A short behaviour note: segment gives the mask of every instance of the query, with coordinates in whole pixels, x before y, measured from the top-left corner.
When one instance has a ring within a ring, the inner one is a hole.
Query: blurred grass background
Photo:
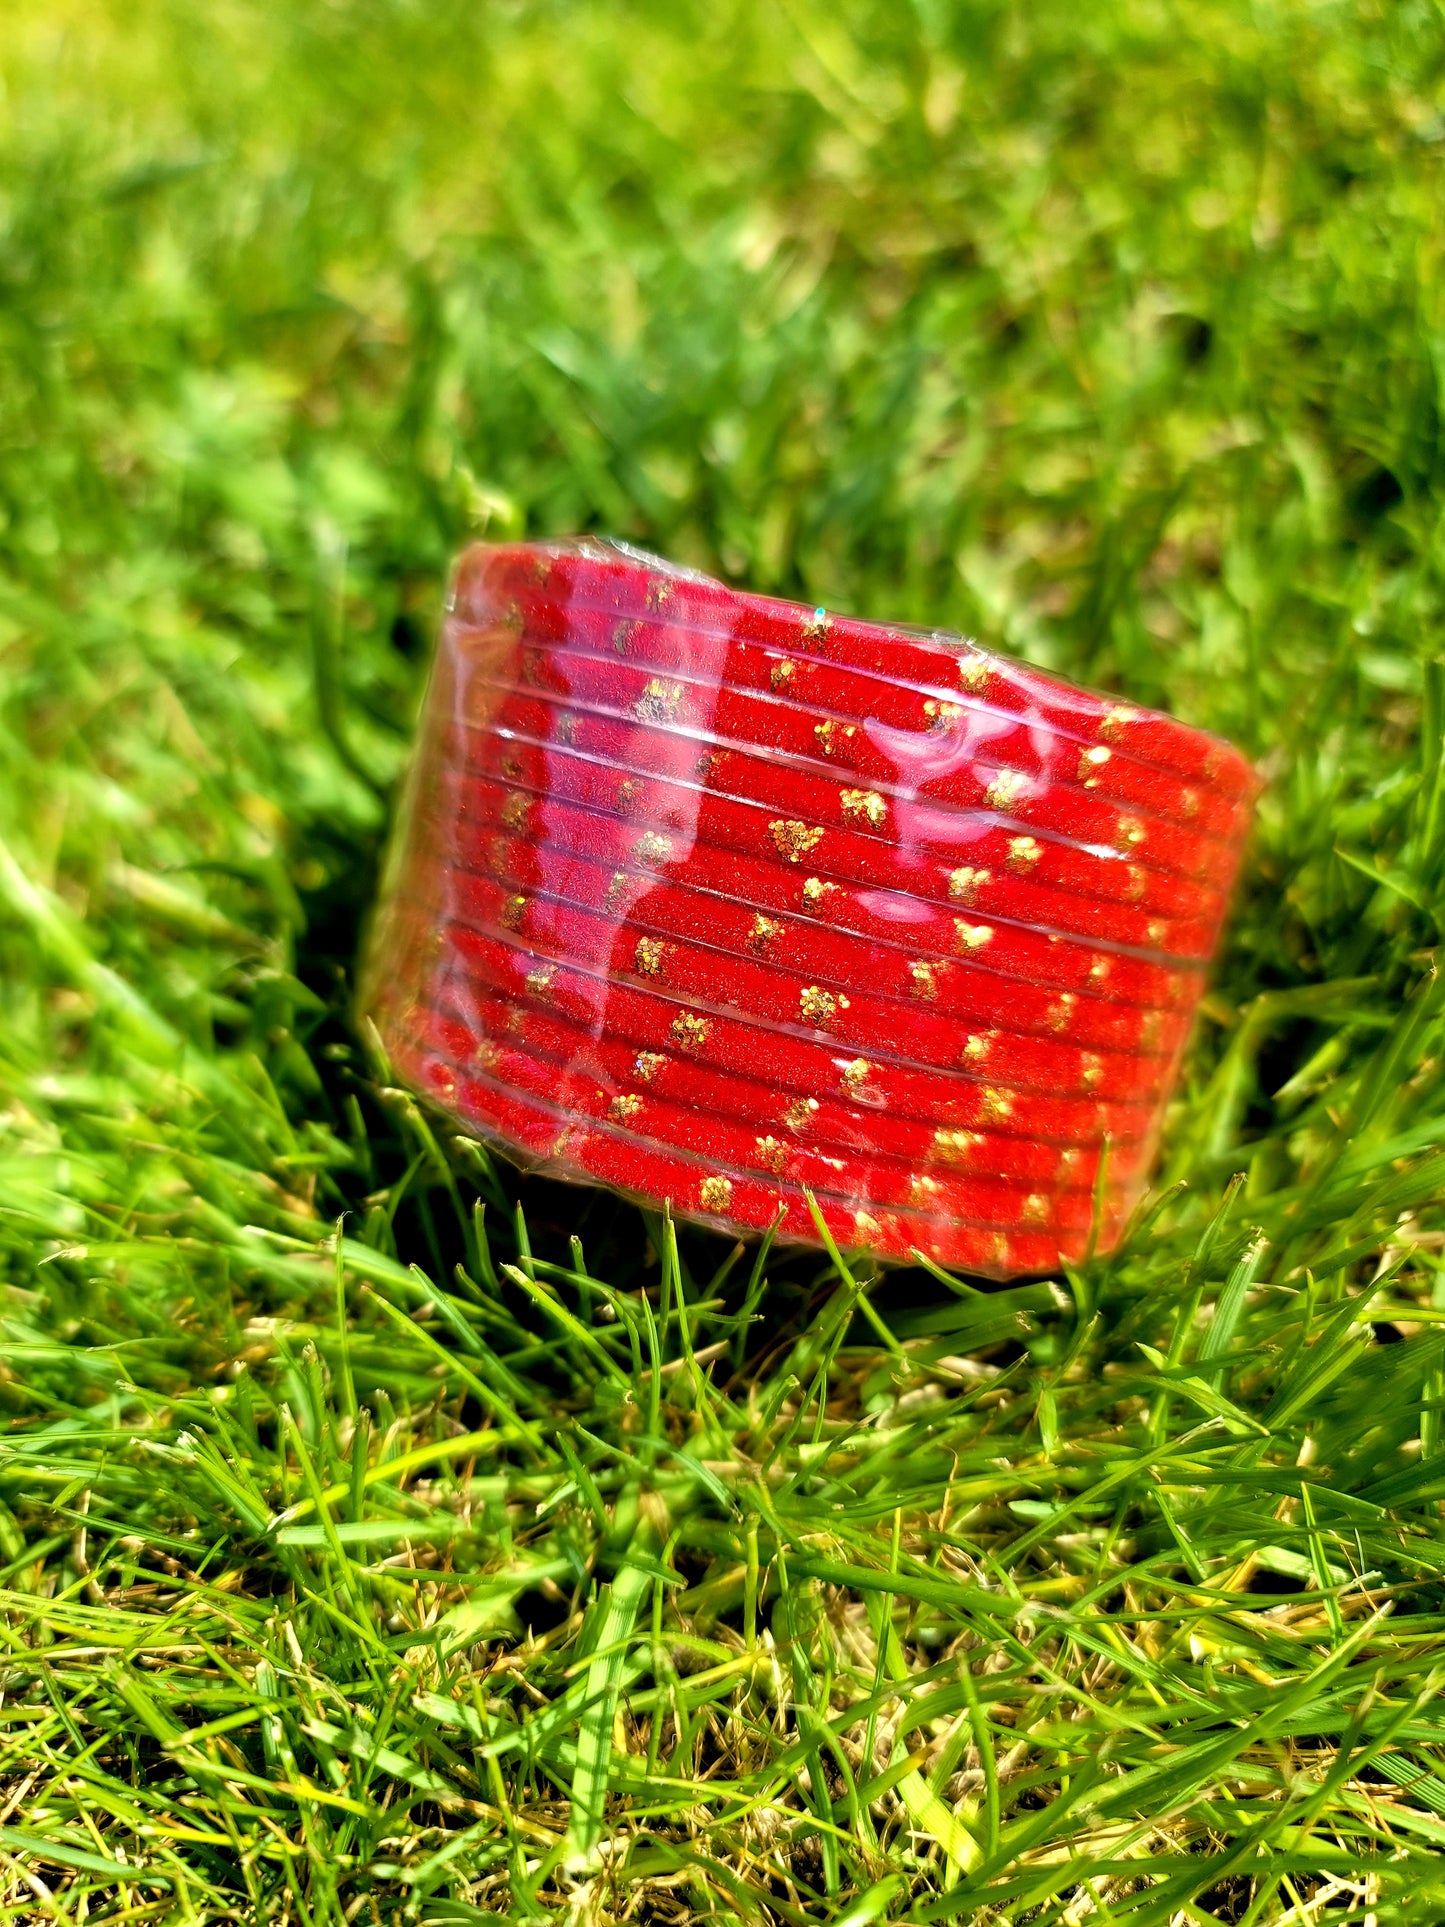
[[[883,1920],[1436,1923],[1445,1913],[1442,1568],[1442,1012],[1434,971],[1445,844],[1440,663],[1445,27],[1434,4],[954,3],[460,4],[7,0],[0,60],[0,1919],[86,1921]],[[1165,1176],[1186,1181],[1117,1257],[1052,1286],[986,1296],[901,1274],[870,1290],[893,1344],[853,1315],[870,1274],[745,1253],[495,1169],[373,1078],[345,1021],[349,975],[452,550],[471,535],[588,528],[830,607],[951,627],[1231,735],[1270,777],[1237,921],[1170,1129]]]

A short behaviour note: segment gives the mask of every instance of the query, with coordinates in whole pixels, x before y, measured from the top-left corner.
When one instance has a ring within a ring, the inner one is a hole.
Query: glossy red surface
[[[837,770],[771,747],[751,752],[711,734],[677,732],[650,720],[587,714],[589,747],[579,745],[581,717],[565,705],[560,714],[574,718],[561,738],[553,734],[557,713],[531,690],[521,694],[473,686],[476,697],[495,697],[484,728],[497,738],[573,748],[580,762],[594,756],[628,774],[690,781],[705,777],[711,789],[744,797],[811,822],[847,826],[886,841],[953,847],[964,825],[982,816],[995,817],[1161,871],[1217,889],[1234,868],[1229,845],[1142,812],[1128,813],[1081,785],[971,757],[945,775],[907,785],[902,770],[887,785],[840,783]],[[935,745],[935,761],[942,762],[941,745]],[[867,799],[848,808],[849,798]]]
[[[1027,774],[1025,794],[1042,801],[1053,788],[1082,791],[1096,803],[1090,819],[1115,841],[1121,806],[1140,820],[1136,841],[1154,847],[1159,836],[1182,830],[1184,851],[1236,835],[1244,805],[1103,746],[1060,734],[1044,725],[958,701],[932,700],[823,664],[757,652],[740,664],[731,649],[714,667],[718,681],[699,680],[706,666],[694,652],[688,677],[673,668],[663,674],[608,653],[605,633],[551,644],[529,643],[522,664],[522,681],[530,689],[629,723],[642,718],[685,731],[711,730],[718,738],[855,770],[877,783],[915,788],[918,794],[969,804],[1002,770]],[[644,641],[633,628],[625,643],[629,659]],[[770,692],[722,679],[744,675]],[[650,654],[676,656],[682,651],[653,649]]]
[[[359,1000],[403,1075],[520,1162],[724,1223],[817,1241],[806,1192],[839,1242],[1001,1276],[1046,1269],[1116,1237],[1140,1193],[1238,861],[1256,782],[1235,751],[1178,723],[1062,684],[950,637],[879,627],[740,593],[614,545],[587,543],[473,549],[460,560]]]
[[[1033,1227],[1087,1231],[1094,1213],[1091,1194],[1065,1166],[1066,1182],[1029,1184],[975,1169],[966,1171],[937,1158],[922,1172],[874,1149],[843,1157],[797,1135],[762,1134],[695,1101],[676,1103],[636,1076],[618,1082],[599,1072],[592,1056],[558,1058],[503,1032],[477,1054],[469,1020],[428,1012],[422,1038],[457,1075],[480,1073],[514,1091],[530,1093],[569,1115],[592,1120],[703,1159],[709,1168],[761,1172],[810,1189],[844,1206],[863,1193],[872,1205],[922,1208],[954,1221],[999,1229]]]
[[[788,1092],[747,1077],[718,1072],[678,1051],[638,1050],[619,1037],[595,1038],[551,1009],[517,997],[468,998],[460,1006],[449,998],[416,1013],[417,1038],[460,1069],[489,1057],[489,1045],[513,1045],[520,1040],[585,1083],[601,1086],[611,1105],[631,1094],[669,1098],[674,1091],[695,1108],[750,1127],[757,1145],[767,1145],[766,1168],[775,1169],[780,1151],[819,1147],[901,1161],[909,1171],[937,1166],[1067,1190],[1091,1188],[1100,1167],[1100,1148],[1056,1141],[1041,1135],[1005,1135],[1001,1127],[979,1132],[935,1126],[891,1113],[884,1152],[880,1153],[879,1112],[849,1105],[834,1097],[798,1100]],[[1115,1177],[1136,1177],[1147,1161],[1147,1146],[1114,1138],[1107,1162]],[[1038,1120],[1056,1126],[1066,1122],[1056,1105]],[[1028,1100],[1018,1097],[1010,1123],[1019,1125]]]
[[[890,997],[864,991],[836,957],[827,972],[786,968],[679,936],[662,891],[647,894],[644,917],[591,912],[543,895],[522,898],[488,878],[455,872],[419,879],[429,909],[473,930],[499,936],[511,931],[537,957],[572,963],[614,980],[648,981],[699,1006],[823,1033],[853,1050],[894,1050],[903,1026],[912,1058],[944,1068],[961,1064],[973,1038],[987,1030],[994,1040],[991,1061],[1003,1059],[1034,1088],[1083,1092],[1106,1085],[1117,1095],[1136,1097],[1155,1090],[1165,1062],[1182,1043],[1188,1021],[1182,1012],[1142,1013],[1136,1007],[1076,998],[1066,1002],[1034,986],[1006,983],[966,964],[920,961],[908,1004],[908,967],[900,964]],[[1145,1052],[1141,1024],[1148,1022],[1155,1049]]]
[[[957,636],[873,623],[745,592],[612,544],[583,541],[572,545],[477,545],[460,558],[451,609],[459,630],[475,622],[485,626],[530,602],[526,619],[538,638],[572,634],[595,611],[649,625],[665,614],[682,656],[676,667],[697,659],[703,639],[772,648],[793,659],[847,664],[894,689],[912,690],[925,697],[968,697],[980,707],[1014,714],[1093,744],[1098,741],[1239,800],[1252,801],[1258,783],[1247,761],[1226,743],[1169,718],[1063,682],[1031,667],[996,656]]]
[[[724,942],[728,930],[754,954],[827,956],[858,960],[881,945],[909,960],[967,958],[991,972],[1057,990],[1165,1011],[1191,1006],[1201,985],[1197,966],[1157,962],[1147,955],[1001,917],[994,908],[983,921],[973,886],[949,908],[891,891],[854,891],[697,843],[681,858],[652,832],[550,801],[542,839],[516,835],[503,826],[509,792],[503,785],[467,785],[465,810],[435,819],[453,824],[456,868],[493,877],[517,893],[554,895],[610,912],[624,903],[669,903],[705,941]]]
[[[1158,917],[1135,905],[1159,883],[1175,887],[1186,906],[1192,886],[1135,865],[1111,862],[1106,853],[1019,833],[1019,825],[976,814],[916,808],[909,823],[914,836],[905,846],[848,826],[840,793],[830,801],[831,824],[703,785],[724,780],[722,770],[702,771],[690,782],[636,774],[608,759],[583,755],[568,746],[489,734],[478,746],[452,750],[454,773],[504,784],[510,793],[507,826],[531,838],[547,830],[555,804],[574,804],[600,817],[620,817],[641,833],[663,834],[688,854],[705,844],[792,867],[793,886],[801,895],[810,876],[991,910],[1000,905],[1044,930],[1088,936],[1158,957],[1201,961],[1213,953],[1224,909],[1223,894],[1198,892],[1210,917]],[[1098,896],[1061,887],[1066,881],[1098,879]],[[467,808],[465,789],[452,805]]]
[[[1100,1095],[1082,1099],[1020,1090],[1000,1077],[988,1061],[989,1034],[981,1034],[982,1050],[955,1073],[919,1068],[888,1053],[857,1056],[826,1040],[710,1010],[706,1015],[681,999],[541,958],[514,940],[442,924],[434,905],[397,898],[390,907],[395,977],[376,991],[377,1005],[410,1028],[429,1004],[407,998],[418,983],[438,1009],[464,1011],[477,1002],[481,981],[493,981],[514,1011],[512,1030],[529,1037],[543,1012],[560,1014],[584,1035],[613,1038],[648,1054],[675,1053],[680,1077],[694,1064],[773,1084],[777,1119],[798,1132],[812,1128],[809,1111],[831,1094],[873,1116],[874,1139],[901,1117],[940,1127],[980,1128],[1069,1144],[1134,1143],[1149,1135],[1154,1106]],[[478,1049],[487,1037],[477,1022]]]

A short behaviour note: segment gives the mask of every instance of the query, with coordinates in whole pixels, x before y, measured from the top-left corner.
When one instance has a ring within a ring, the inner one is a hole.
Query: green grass
[[[0,63],[0,1922],[408,1922],[960,1922],[1272,1927],[1445,1919],[1445,992],[1434,974],[1445,867],[1441,534],[1445,495],[1445,21],[1429,4],[728,0],[632,6],[9,0]],[[521,1181],[377,1079],[347,1021],[348,982],[450,554],[471,533],[600,529],[829,607],[951,626],[1233,735],[1270,776],[1236,920],[1171,1122],[1155,1205],[1116,1257],[1007,1292],[728,1245],[585,1192]]]

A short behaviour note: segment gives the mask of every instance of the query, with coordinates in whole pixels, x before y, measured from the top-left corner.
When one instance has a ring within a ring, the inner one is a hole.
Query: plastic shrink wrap
[[[732,1228],[818,1242],[809,1195],[837,1243],[1002,1278],[1047,1270],[1117,1238],[1142,1190],[1246,838],[1257,782],[1229,745],[1159,714],[1094,695],[948,634],[881,626],[738,591],[619,544],[579,541],[472,547],[458,562],[358,997],[400,1076],[517,1163]]]

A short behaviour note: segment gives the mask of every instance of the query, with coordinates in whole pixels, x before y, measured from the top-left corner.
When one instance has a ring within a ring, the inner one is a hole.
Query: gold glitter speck
[[[672,584],[666,580],[654,579],[648,584],[645,596],[646,607],[653,612],[660,611],[671,598],[673,591]]]
[[[1117,741],[1123,730],[1139,718],[1139,710],[1126,705],[1112,705],[1106,711],[1098,726],[1098,733],[1109,741]]]
[[[768,824],[769,834],[780,855],[786,860],[795,863],[817,845],[824,835],[822,827],[811,827],[801,821],[790,819],[775,819]]]
[[[951,702],[929,699],[924,702],[923,709],[930,733],[943,734],[951,730],[962,712],[959,705]]]
[[[670,839],[654,831],[646,831],[634,845],[633,854],[636,861],[649,865],[662,864],[671,857],[673,847]]]
[[[1146,926],[1146,934],[1150,942],[1156,944],[1163,944],[1169,936],[1169,926],[1166,920],[1156,919],[1148,922]]]
[[[638,779],[626,778],[619,784],[616,794],[616,804],[619,811],[625,814],[631,814],[638,806],[644,797],[644,786]]]
[[[1050,1029],[1060,1034],[1067,1029],[1077,1002],[1076,996],[1072,993],[1065,993],[1048,1009],[1047,1016]]]
[[[919,1000],[932,1002],[937,1000],[936,965],[924,960],[913,960],[910,965],[910,974],[912,981],[912,995]]]
[[[1140,1027],[1140,1044],[1146,1050],[1152,1051],[1157,1049],[1161,1040],[1163,1021],[1163,1013],[1155,1008],[1145,1012]]]
[[[613,872],[609,882],[604,901],[604,907],[609,911],[618,909],[626,900],[630,878],[626,871],[620,869]]]
[[[781,1122],[792,1131],[800,1131],[808,1124],[819,1107],[818,1099],[800,1097],[787,1104],[781,1114]]]
[[[661,678],[651,678],[634,705],[634,714],[640,721],[669,722],[674,718],[684,693],[683,685],[676,683],[669,683]]]
[[[802,637],[805,643],[815,643],[824,639],[830,631],[832,625],[830,619],[822,607],[817,607],[804,621],[802,627]]]
[[[539,999],[548,996],[556,971],[556,966],[549,963],[538,966],[528,973],[525,981],[528,992]]]
[[[970,1034],[966,1039],[962,1054],[962,1061],[966,1064],[975,1064],[983,1062],[988,1056],[993,1036],[992,1032]]]
[[[1097,1087],[1104,1077],[1104,1066],[1098,1057],[1091,1053],[1085,1053],[1082,1060],[1081,1083],[1086,1090],[1091,1090]]]
[[[990,872],[985,868],[962,866],[951,872],[949,880],[949,897],[972,906],[976,903],[980,891],[987,887],[991,879]]]
[[[865,821],[876,830],[886,821],[887,806],[883,797],[875,790],[851,789],[841,792],[840,801],[844,816],[851,822]]]
[[[754,917],[747,939],[749,948],[760,955],[765,953],[769,944],[778,934],[782,927],[781,923],[758,912]]]
[[[1029,790],[1029,780],[1022,772],[1001,768],[987,785],[986,800],[992,808],[1002,811],[1010,811]]]
[[[640,974],[655,978],[662,978],[665,957],[668,946],[660,939],[643,937],[637,940],[634,955],[634,968]]]
[[[882,1227],[879,1221],[869,1213],[860,1210],[854,1213],[855,1236],[859,1245],[870,1246],[878,1242],[882,1235]]]
[[[1191,788],[1186,788],[1183,792],[1181,798],[1181,812],[1186,819],[1191,819],[1198,814],[1200,806],[1200,800],[1198,792]]]
[[[939,1162],[953,1164],[964,1164],[983,1141],[980,1134],[962,1129],[940,1129],[935,1131],[932,1143],[932,1156]]]
[[[980,653],[972,652],[959,658],[958,672],[961,686],[972,694],[980,691],[988,681],[990,670],[988,660]]]
[[[635,1058],[633,1067],[634,1075],[644,1082],[651,1081],[666,1065],[668,1061],[665,1056],[657,1052],[643,1051]]]
[[[501,912],[501,921],[504,927],[515,930],[520,926],[527,908],[528,900],[524,895],[515,895],[508,899]]]
[[[1025,1197],[1020,1211],[1024,1223],[1039,1225],[1046,1223],[1049,1217],[1049,1202],[1045,1194],[1035,1193]]]
[[[1126,893],[1126,900],[1136,902],[1144,896],[1147,886],[1147,879],[1144,871],[1139,865],[1128,865],[1127,870],[1128,885]]]
[[[830,718],[814,725],[814,733],[824,754],[828,756],[835,754],[838,738],[850,739],[857,733],[855,725],[841,725]]]
[[[691,1012],[684,1012],[675,1018],[670,1027],[670,1035],[673,1042],[684,1051],[699,1048],[707,1041],[710,1030],[708,1021]]]
[[[1144,826],[1136,817],[1120,816],[1116,831],[1116,839],[1121,847],[1136,847],[1145,841],[1146,831]]]
[[[1103,957],[1097,957],[1089,968],[1088,977],[1089,982],[1093,984],[1099,984],[1106,981],[1111,973],[1111,966],[1109,960]]]
[[[843,1066],[840,1073],[840,1082],[846,1094],[851,1097],[857,1098],[865,1093],[865,1087],[873,1067],[867,1059],[859,1057]]]
[[[637,634],[638,625],[632,621],[621,621],[612,630],[611,641],[613,649],[620,655],[628,655],[633,638]]]
[[[840,1008],[847,1009],[849,1001],[846,996],[833,993],[817,985],[809,985],[803,989],[800,995],[800,1014],[807,1023],[819,1028],[826,1028],[833,1022]]]
[[[613,1123],[628,1124],[638,1116],[643,1107],[643,1098],[635,1093],[623,1093],[613,1097],[609,1106],[609,1118]]]
[[[563,711],[559,716],[556,725],[556,735],[559,742],[567,746],[575,744],[580,720],[575,713]]]
[[[815,877],[810,877],[803,883],[802,894],[804,903],[809,906],[815,906],[840,887],[836,883]]]
[[[909,1190],[910,1202],[916,1207],[927,1209],[933,1205],[939,1189],[938,1180],[919,1173],[911,1178]]]
[[[1011,1097],[1006,1092],[993,1088],[984,1088],[981,1097],[981,1110],[985,1119],[992,1121],[1004,1120],[1011,1116],[1013,1107]]]
[[[776,1175],[782,1175],[790,1155],[789,1147],[771,1135],[756,1138],[756,1150],[759,1160],[765,1167]]]
[[[791,660],[785,659],[773,664],[770,671],[770,687],[775,692],[783,690],[791,683],[796,671],[796,666]]]
[[[1077,778],[1085,788],[1097,788],[1098,778],[1098,770],[1111,759],[1112,752],[1106,747],[1096,745],[1081,752],[1077,769]]]
[[[709,1212],[722,1212],[727,1210],[731,1203],[733,1187],[728,1179],[719,1175],[714,1175],[703,1179],[699,1187],[699,1201],[702,1208]]]
[[[994,935],[993,927],[986,924],[974,924],[964,919],[959,918],[954,920],[956,946],[962,951],[975,951],[984,947],[991,941]]]
[[[1010,870],[1016,873],[1025,873],[1041,859],[1042,850],[1035,837],[1024,835],[1010,839],[1007,862]]]
[[[507,798],[502,811],[502,820],[509,829],[516,831],[522,830],[528,822],[532,801],[529,795],[519,792],[514,792]]]

